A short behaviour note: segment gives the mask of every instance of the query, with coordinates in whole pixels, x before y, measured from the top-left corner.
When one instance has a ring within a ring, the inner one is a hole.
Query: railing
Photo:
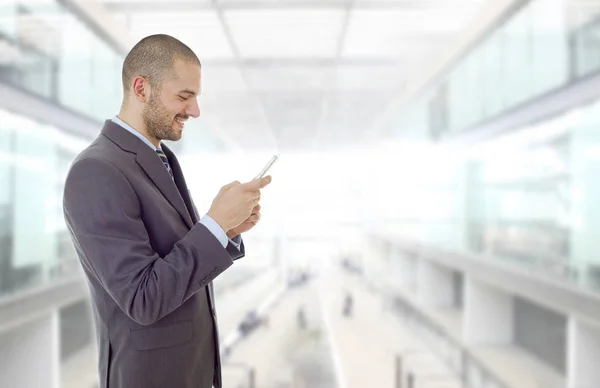
[[[457,373],[465,387],[474,388],[512,388],[503,382],[500,377],[496,375],[483,365],[461,344],[456,340],[441,326],[419,311],[401,297],[397,296],[393,297],[394,310],[406,321],[407,325],[413,329],[446,364],[450,369]]]
[[[465,387],[472,388],[514,388],[504,383],[502,379],[483,365],[458,341],[441,325],[437,323],[416,308],[403,297],[389,292],[378,285],[361,276],[366,285],[370,290],[378,293],[390,300],[394,310],[405,322],[442,360],[450,369],[458,375]]]
[[[600,322],[600,311],[597,307],[600,303],[600,265],[591,262],[573,261],[564,264],[563,276],[559,276],[560,271],[550,271],[547,261],[541,258],[537,261],[524,263],[518,259],[441,247],[388,234],[372,236],[389,246],[386,251],[402,252],[403,256],[424,259],[441,265],[453,271],[473,276],[493,286],[502,288],[507,284],[511,285],[510,294],[535,300],[542,305],[565,314],[573,314],[583,316],[594,322]]]

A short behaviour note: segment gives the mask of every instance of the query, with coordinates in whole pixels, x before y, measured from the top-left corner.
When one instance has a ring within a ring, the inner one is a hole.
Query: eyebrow
[[[188,89],[183,89],[185,90],[182,90],[178,93],[187,93],[193,96],[197,95],[195,94],[197,93],[193,91]]]

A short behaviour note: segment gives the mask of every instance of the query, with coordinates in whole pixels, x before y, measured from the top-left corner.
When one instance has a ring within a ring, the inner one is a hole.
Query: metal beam
[[[401,70],[403,62],[391,57],[387,58],[339,58],[331,57],[329,58],[317,57],[307,58],[256,58],[234,59],[208,59],[202,60],[202,64],[214,67],[233,67],[242,66],[247,68],[292,67],[326,67],[335,66],[354,67],[398,66]]]
[[[399,2],[383,1],[379,0],[371,1],[361,1],[354,4],[354,0],[332,0],[328,1],[316,0],[290,0],[283,2],[279,2],[267,0],[256,0],[242,1],[238,0],[215,2],[211,2],[178,0],[174,1],[164,0],[160,1],[147,2],[141,8],[139,2],[135,1],[113,2],[105,2],[107,8],[116,12],[182,12],[210,10],[218,9],[222,11],[239,10],[280,10],[313,9],[345,10],[351,7],[355,9],[396,10],[402,10],[436,8],[442,7],[447,8],[467,7],[472,5],[469,1],[461,0],[407,0]]]
[[[92,139],[95,137],[102,126],[103,121],[90,118],[71,110],[66,109],[51,101],[34,95],[16,87],[6,84],[0,82],[0,108],[32,119],[45,124],[50,125],[83,139]]]

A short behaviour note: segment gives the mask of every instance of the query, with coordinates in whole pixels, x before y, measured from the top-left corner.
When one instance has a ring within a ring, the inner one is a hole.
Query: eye
[[[184,97],[180,95],[178,96],[181,101],[185,101],[188,100],[188,97]]]

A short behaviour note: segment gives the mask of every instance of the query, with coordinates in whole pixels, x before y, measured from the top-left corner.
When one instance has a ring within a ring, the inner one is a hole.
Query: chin
[[[177,128],[172,131],[169,137],[169,140],[173,141],[177,141],[181,139],[182,137],[182,130]]]
[[[179,134],[180,135],[184,129],[185,128],[180,128],[178,124],[176,122],[172,122],[170,128],[171,129],[170,134],[175,135],[175,134]]]

